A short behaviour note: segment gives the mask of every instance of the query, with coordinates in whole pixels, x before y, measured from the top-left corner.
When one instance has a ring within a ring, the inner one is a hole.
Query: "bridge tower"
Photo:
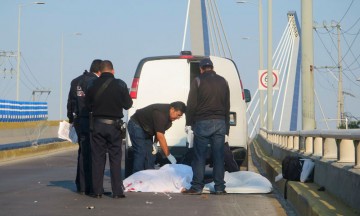
[[[301,32],[296,12],[288,12],[289,30],[291,35],[293,35],[292,39],[294,40],[293,45],[293,51],[291,56],[289,60],[290,61],[289,65],[289,69],[287,86],[289,86],[286,91],[286,94],[284,95],[283,108],[283,112],[282,116],[285,121],[281,121],[279,129],[281,131],[289,131],[287,130],[293,131],[297,130],[298,116],[299,101],[300,87],[300,71],[301,57],[300,36]]]
[[[302,130],[311,130],[316,128],[315,121],[315,115],[314,92],[314,72],[313,35],[313,11],[312,0],[301,0],[301,9],[302,13],[301,20],[302,29],[301,36],[302,44],[301,42],[302,50],[302,61],[301,65],[302,77]]]
[[[191,50],[193,54],[198,55],[204,55],[206,56],[210,55],[209,41],[207,21],[207,17],[205,5],[205,0],[191,0],[190,3],[189,14],[190,24],[191,46]]]

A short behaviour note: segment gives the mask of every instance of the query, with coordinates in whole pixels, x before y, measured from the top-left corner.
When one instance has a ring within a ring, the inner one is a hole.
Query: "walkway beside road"
[[[289,181],[288,184],[287,199],[287,203],[293,206],[299,215],[319,216],[342,215],[351,216],[360,215],[356,210],[346,205],[340,200],[330,194],[325,190],[319,190],[320,186],[313,183],[305,183]],[[283,195],[284,191],[285,179],[275,183],[274,181],[275,177],[281,172],[281,162],[267,155],[262,147],[266,145],[266,141],[259,134],[250,145],[253,153],[253,158],[258,162],[258,166],[272,183],[275,188],[277,188]],[[271,144],[268,144],[271,148]]]
[[[57,138],[57,134],[59,125],[59,121],[36,121],[32,122],[0,122],[0,150],[20,148],[44,144],[52,142],[57,142],[62,141]]]
[[[64,142],[58,138],[57,139],[57,134],[59,122],[57,121],[38,121],[36,122],[21,122],[15,123],[5,122],[1,122],[0,127],[0,162],[4,161],[15,160],[26,157],[31,157],[37,155],[47,154],[68,148],[76,149],[79,145],[68,142]]]

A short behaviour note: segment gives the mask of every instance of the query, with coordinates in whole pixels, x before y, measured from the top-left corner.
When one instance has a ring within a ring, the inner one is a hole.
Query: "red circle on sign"
[[[267,76],[267,71],[263,72],[263,73],[260,78],[260,82],[263,87],[266,88],[268,87],[265,85],[264,84],[262,81],[263,78],[266,74]],[[276,86],[278,79],[278,78],[274,72],[272,73],[273,75],[274,78],[275,76],[275,80],[273,86],[273,87]]]

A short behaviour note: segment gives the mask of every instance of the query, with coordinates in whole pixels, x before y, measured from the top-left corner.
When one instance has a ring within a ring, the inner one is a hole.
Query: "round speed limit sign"
[[[265,90],[267,89],[268,83],[267,70],[259,70],[259,90]],[[279,88],[278,81],[278,70],[273,70],[273,74],[272,72],[273,78],[273,89],[275,90]]]

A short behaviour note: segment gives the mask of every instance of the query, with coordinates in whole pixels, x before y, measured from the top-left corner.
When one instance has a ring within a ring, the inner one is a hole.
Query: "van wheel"
[[[126,153],[125,154],[125,178],[126,178],[132,174],[133,166],[133,151],[131,149],[127,149]]]
[[[232,150],[233,155],[236,162],[237,162],[238,166],[242,166],[244,161],[245,161],[246,157],[247,150],[245,148],[239,147],[241,148],[236,148]]]

